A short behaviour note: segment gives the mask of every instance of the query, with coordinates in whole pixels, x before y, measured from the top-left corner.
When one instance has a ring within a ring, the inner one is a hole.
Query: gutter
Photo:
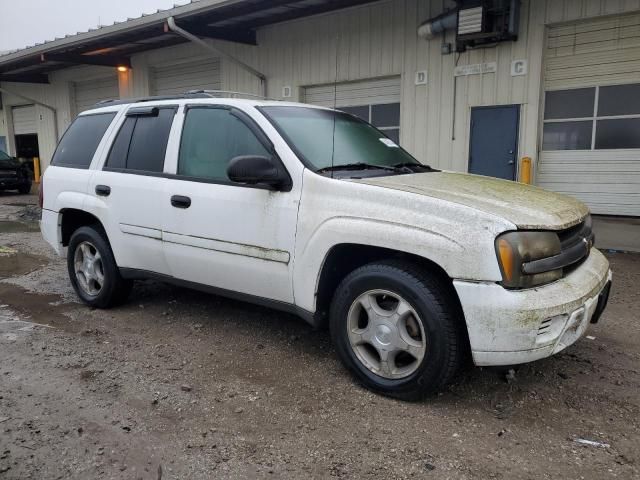
[[[256,77],[260,80],[263,97],[266,97],[267,91],[267,79],[265,75],[242,61],[212,45],[193,34],[185,30],[177,25],[173,16],[166,18],[166,25],[169,31],[176,33],[189,41],[202,47],[212,52],[217,56],[219,56],[236,64]]]
[[[171,17],[189,18],[206,11],[213,11],[219,8],[240,3],[246,0],[203,0],[193,1],[185,5],[159,11],[152,14],[144,14],[139,17],[96,28],[92,28],[85,32],[81,32],[20,49],[0,56],[0,66],[61,48],[73,48],[93,39],[110,35],[127,33],[135,29],[150,27]]]

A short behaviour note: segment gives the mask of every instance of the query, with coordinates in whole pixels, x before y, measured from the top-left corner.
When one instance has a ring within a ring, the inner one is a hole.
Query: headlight
[[[553,232],[508,232],[496,238],[496,251],[503,278],[502,285],[507,288],[519,289],[532,287],[552,282],[561,278],[563,272],[562,268],[541,273],[531,274],[525,274],[523,270],[523,264],[557,255],[561,253],[561,243],[557,234]]]

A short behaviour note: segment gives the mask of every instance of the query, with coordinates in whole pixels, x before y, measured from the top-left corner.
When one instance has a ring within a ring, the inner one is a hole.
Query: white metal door
[[[77,82],[74,83],[75,102],[76,115],[93,107],[97,103],[104,100],[115,99],[119,99],[119,91],[117,75],[111,75],[106,77],[97,79]]]
[[[333,107],[335,98],[337,107],[369,105],[371,104],[400,103],[400,92],[401,86],[400,77],[389,77],[385,78],[373,79],[363,81],[315,86],[306,87],[304,102],[327,107]]]
[[[218,90],[221,88],[220,73],[220,61],[216,58],[208,58],[195,61],[191,61],[166,65],[156,66],[152,68],[152,83],[151,90],[154,95],[168,95],[181,94],[191,90]]]
[[[29,105],[25,106],[16,106],[12,108],[14,135],[33,134],[37,133],[36,109],[34,105]]]
[[[537,183],[544,188],[575,196],[589,205],[593,213],[619,215],[640,216],[640,14],[625,15],[550,27],[545,55],[545,105],[543,117],[542,149],[538,166]]]

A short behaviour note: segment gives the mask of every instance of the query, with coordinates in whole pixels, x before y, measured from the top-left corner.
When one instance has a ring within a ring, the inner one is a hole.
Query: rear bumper
[[[42,209],[42,215],[40,223],[40,229],[44,239],[54,250],[58,255],[62,255],[62,247],[60,239],[59,213],[50,210]]]
[[[585,334],[590,322],[598,320],[606,304],[612,276],[607,259],[598,251],[593,249],[588,259],[578,268],[564,279],[542,287],[519,291],[511,291],[492,283],[477,283],[462,281],[453,281],[462,305],[467,324],[474,362],[478,365],[507,365],[524,363],[544,358],[557,353],[575,342]]]

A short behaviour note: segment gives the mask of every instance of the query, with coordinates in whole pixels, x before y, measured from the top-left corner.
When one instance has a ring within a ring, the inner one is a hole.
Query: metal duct
[[[418,29],[418,36],[427,39],[432,39],[437,35],[444,32],[445,30],[454,29],[457,27],[458,15],[458,10],[448,11],[421,24]]]

